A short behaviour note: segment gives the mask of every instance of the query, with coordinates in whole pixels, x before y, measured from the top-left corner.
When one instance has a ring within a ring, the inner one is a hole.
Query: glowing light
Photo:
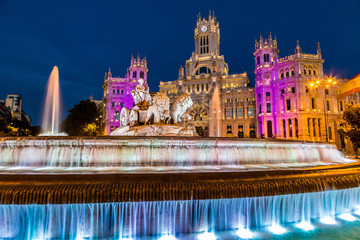
[[[120,239],[118,240],[134,240],[130,237],[120,237]]]
[[[334,218],[329,217],[325,217],[321,219],[320,222],[324,224],[328,224],[330,225],[337,224],[337,223]]]
[[[358,219],[351,214],[349,213],[345,213],[338,216],[338,217],[344,220],[349,221],[355,221]]]
[[[357,215],[360,215],[360,206],[354,213]]]
[[[165,235],[161,237],[157,240],[176,240],[176,238],[174,236],[170,235]]]
[[[271,233],[278,235],[286,233],[286,229],[282,227],[279,225],[273,225],[268,228]]]
[[[236,233],[237,236],[243,239],[247,239],[252,238],[254,237],[254,233],[250,231],[251,230],[244,228],[240,228],[242,229],[238,229],[238,231]]]
[[[214,233],[209,232],[205,232],[198,235],[198,240],[216,240],[216,237]]]
[[[312,87],[315,85],[312,83],[309,85]]]
[[[314,226],[309,222],[308,222],[303,221],[295,225],[296,227],[306,231],[310,231],[314,229]]]

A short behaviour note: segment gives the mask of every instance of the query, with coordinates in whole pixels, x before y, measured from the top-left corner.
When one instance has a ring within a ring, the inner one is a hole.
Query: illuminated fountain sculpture
[[[133,94],[136,104],[132,109],[125,109],[121,115],[122,127],[113,132],[119,136],[70,138],[66,137],[2,138],[0,144],[0,239],[135,239],[140,237],[159,239],[222,239],[225,231],[232,231],[225,239],[254,238],[269,238],[274,235],[289,234],[296,229],[300,231],[315,231],[318,225],[360,220],[360,172],[358,164],[344,157],[333,145],[322,143],[250,139],[185,137],[180,135],[194,135],[193,128],[177,125],[186,114],[186,110],[191,106],[191,98],[183,94],[171,105],[166,94],[159,92],[152,99],[140,81]]]
[[[131,93],[134,99],[135,105],[132,109],[122,108],[120,115],[120,119],[121,127],[112,132],[110,135],[115,136],[197,136],[195,128],[187,125],[183,126],[179,125],[182,121],[184,117],[189,118],[188,114],[185,114],[186,110],[191,107],[193,103],[190,96],[186,94],[182,94],[175,99],[174,103],[170,106],[170,99],[164,92],[160,91],[151,99],[149,92],[149,88],[145,88],[143,85],[143,79],[138,79],[139,83]],[[173,122],[173,125],[168,123]]]

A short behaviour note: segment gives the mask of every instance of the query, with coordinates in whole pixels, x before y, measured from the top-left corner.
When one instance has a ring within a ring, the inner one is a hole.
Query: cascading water
[[[8,140],[0,142],[0,166],[17,167],[21,166],[34,167],[149,167],[171,168],[176,167],[207,167],[216,166],[224,168],[234,169],[247,165],[261,165],[278,164],[298,166],[302,164],[319,164],[342,163],[347,161],[335,147],[329,144],[311,143],[290,143],[259,141],[253,141],[209,140],[205,141],[197,139],[151,139],[94,139],[64,140],[58,138],[43,140],[33,140],[29,139],[20,141]]]
[[[67,135],[63,133],[60,133],[59,129],[60,117],[60,99],[59,76],[59,72],[57,66],[54,67],[49,77],[46,89],[46,96],[44,106],[44,111],[42,121],[42,130],[43,132],[39,135],[45,136]]]
[[[112,239],[130,239],[136,236],[178,236],[189,233],[214,233],[232,229],[237,231],[239,235],[260,230],[265,228],[274,234],[278,234],[280,230],[285,231],[288,224],[292,223],[299,228],[312,227],[315,222],[324,220],[336,223],[337,219],[341,219],[345,216],[356,218],[360,204],[360,188],[342,190],[264,197],[186,201],[166,201],[88,204],[38,205],[0,205],[0,229],[1,237],[21,239],[42,239],[46,238],[69,239],[107,238]]]

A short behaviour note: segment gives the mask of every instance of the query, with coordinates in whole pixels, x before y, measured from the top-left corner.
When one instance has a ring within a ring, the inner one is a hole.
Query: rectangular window
[[[329,110],[330,112],[330,104],[329,100],[327,100],[326,104],[327,108],[326,106],[328,112]]]
[[[118,120],[119,118],[119,111],[116,111],[115,115],[115,119]]]
[[[313,120],[313,136],[316,137],[316,131],[315,126],[316,122],[315,124],[315,117]]]
[[[263,113],[262,112],[261,104],[259,104],[259,114]]]
[[[238,117],[243,117],[242,110],[243,112],[242,108],[238,108]]]
[[[291,99],[287,99],[286,102],[286,106],[287,104],[286,108],[287,110],[291,110]]]
[[[270,92],[266,92],[266,101],[270,101]]]
[[[236,107],[235,110],[235,117],[238,117],[238,112]]]
[[[342,113],[343,109],[343,103],[344,102],[340,101],[340,110]]]
[[[271,113],[271,103],[267,103],[267,113]]]
[[[227,118],[231,118],[231,109],[229,107],[227,110]]]
[[[250,107],[250,115],[251,117],[254,116],[254,107]]]
[[[249,107],[247,107],[247,117],[249,117]]]
[[[116,106],[115,105],[115,102],[112,102],[112,107]]]
[[[314,109],[315,109],[315,98],[311,98],[311,108]]]
[[[331,132],[332,128],[330,127],[328,127],[328,132],[329,140],[332,140],[332,130]]]

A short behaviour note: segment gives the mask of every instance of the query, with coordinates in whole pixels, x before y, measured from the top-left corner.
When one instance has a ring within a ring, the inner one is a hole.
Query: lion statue
[[[183,116],[187,109],[193,105],[193,102],[190,96],[186,94],[181,94],[181,95],[177,97],[172,105],[172,111],[171,116],[173,120],[174,124],[178,124],[177,123],[182,121]]]
[[[168,117],[169,110],[170,106],[170,100],[169,98],[166,94],[161,91],[160,91],[153,97],[152,101],[152,104],[148,109],[145,123],[148,123],[153,114],[154,118],[154,123],[156,124],[160,122],[161,121],[165,121]]]

